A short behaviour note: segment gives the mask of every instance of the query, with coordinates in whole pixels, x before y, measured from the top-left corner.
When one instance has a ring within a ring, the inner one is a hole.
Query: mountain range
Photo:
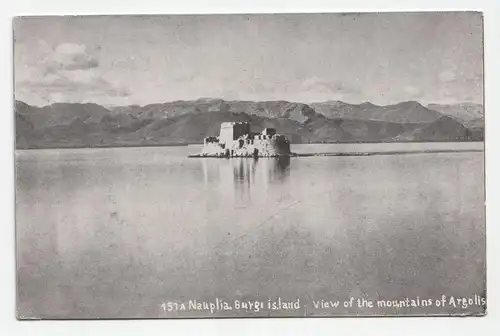
[[[439,141],[480,141],[484,139],[484,114],[482,105],[469,103],[450,105],[433,104],[425,106],[415,101],[402,102],[394,105],[381,106],[370,103],[352,104],[340,101],[329,101],[308,104],[284,101],[229,101],[220,99],[203,98],[192,101],[178,101],[141,106],[133,105],[107,108],[94,103],[56,103],[42,107],[32,106],[20,101],[15,101],[16,129],[16,149],[43,148],[137,146],[160,145],[178,145],[202,143],[204,137],[218,135],[220,124],[226,121],[246,121],[251,123],[253,131],[257,132],[266,127],[272,127],[289,138],[292,143],[372,142]]]

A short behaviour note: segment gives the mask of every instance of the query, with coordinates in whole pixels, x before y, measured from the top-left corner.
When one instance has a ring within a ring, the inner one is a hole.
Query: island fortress
[[[267,157],[286,156],[291,155],[290,148],[290,143],[284,135],[276,134],[275,128],[266,128],[260,133],[252,133],[250,130],[250,124],[246,122],[225,122],[221,124],[219,137],[206,137],[204,140],[204,146],[199,156],[206,157]]]

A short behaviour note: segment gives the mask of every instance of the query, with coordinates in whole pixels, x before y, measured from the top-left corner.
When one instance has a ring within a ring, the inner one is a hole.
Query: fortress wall
[[[220,130],[219,141],[222,143],[228,143],[234,140],[235,139],[234,134],[234,128],[232,124],[230,123],[223,123],[221,126]]]
[[[239,141],[235,141],[229,146],[224,149],[220,146],[216,144],[208,144],[204,146],[200,155],[204,156],[225,157],[227,152],[229,156],[244,157],[253,157],[256,149],[259,157],[274,156],[290,154],[290,150],[289,145],[283,144],[274,144],[269,141],[263,140],[254,143],[254,144],[245,145],[240,148],[238,142]]]
[[[202,156],[223,156],[224,152],[223,148],[217,143],[206,143],[203,147],[201,153]]]
[[[233,156],[238,157],[250,157],[256,155],[260,157],[286,155],[291,154],[290,149],[290,145],[284,136],[272,136],[274,129],[266,129],[266,134],[259,134],[252,138],[247,138],[239,139],[240,137],[250,135],[250,125],[247,123],[222,123],[220,133],[219,142],[214,142],[207,138],[201,153],[202,156],[219,157]]]
[[[233,133],[234,137],[233,140],[235,140],[244,135],[250,133],[250,124],[246,123],[235,123],[233,127]]]
[[[228,143],[232,141],[236,140],[240,137],[246,134],[250,134],[250,124],[246,123],[228,123],[230,122],[221,124],[219,139],[221,143]]]
[[[274,156],[281,155],[290,154],[290,146],[286,141],[264,140],[257,139],[253,139],[249,144],[245,142],[240,149],[240,145],[239,141],[235,141],[228,147],[230,156],[253,156],[256,149],[258,152],[258,156]]]

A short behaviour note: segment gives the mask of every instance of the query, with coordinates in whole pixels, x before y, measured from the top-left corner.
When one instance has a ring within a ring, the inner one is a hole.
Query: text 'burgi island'
[[[301,307],[300,299],[289,301],[279,298],[261,301],[257,300],[238,300],[230,301],[219,298],[209,301],[194,300],[182,301],[166,301],[161,304],[161,309],[166,312],[204,312],[212,314],[217,312],[232,311],[244,311],[257,313],[263,311],[292,311],[299,310]]]

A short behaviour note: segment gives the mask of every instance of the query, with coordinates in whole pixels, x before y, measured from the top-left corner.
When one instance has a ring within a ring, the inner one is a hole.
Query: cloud
[[[101,77],[96,72],[90,73],[87,71],[69,71],[61,71],[56,74],[47,75],[37,80],[24,81],[17,84],[21,93],[36,96],[37,100],[41,99],[48,102],[59,101],[65,101],[80,102],[94,99],[116,97],[121,98],[130,96],[130,92],[126,88],[115,85]]]
[[[70,43],[65,43],[57,46],[54,51],[51,62],[48,65],[53,68],[71,71],[78,70],[83,70],[95,68],[99,66],[99,63],[97,59],[85,51],[87,50],[85,45]]]
[[[405,94],[405,99],[411,100],[412,99],[417,99],[421,98],[423,93],[422,92],[419,88],[411,85],[408,85],[403,88],[404,96]]]
[[[48,93],[56,92],[61,93],[72,94],[79,93],[91,95],[99,94],[100,95],[104,94],[111,96],[126,96],[130,94],[126,89],[117,87],[113,85],[108,81],[98,76],[95,76],[78,78],[78,76],[72,76],[65,73],[60,73],[56,76],[47,77],[38,81],[29,81],[20,83],[23,87]]]
[[[455,71],[451,70],[443,70],[439,75],[439,80],[442,82],[451,82],[455,80],[456,79],[456,75]]]
[[[16,67],[16,96],[20,95],[19,99],[48,103],[59,101],[67,101],[78,102],[99,99],[106,101],[110,98],[117,97],[121,98],[130,96],[129,90],[103,77],[99,68],[99,63],[96,57],[87,53],[87,47],[81,44],[69,43],[61,44],[52,49],[44,41],[40,41],[38,53],[37,62]]]
[[[303,89],[307,91],[314,91],[326,93],[339,94],[345,94],[350,95],[359,94],[360,90],[343,81],[331,80],[324,79],[317,77],[311,77],[307,79],[302,83]]]

